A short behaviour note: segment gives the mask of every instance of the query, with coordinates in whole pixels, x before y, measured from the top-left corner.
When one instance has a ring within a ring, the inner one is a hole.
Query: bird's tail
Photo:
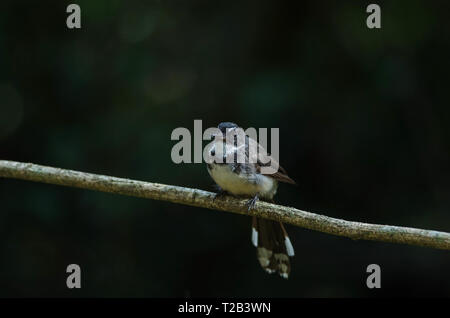
[[[252,224],[252,243],[257,249],[257,257],[263,269],[270,273],[278,272],[283,278],[288,278],[290,271],[290,257],[294,256],[294,250],[290,240],[284,227],[281,222],[272,221],[260,218],[254,216]]]

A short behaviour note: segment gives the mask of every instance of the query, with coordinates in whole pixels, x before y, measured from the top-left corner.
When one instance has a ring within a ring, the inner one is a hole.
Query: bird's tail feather
[[[278,272],[282,277],[287,279],[289,275],[291,266],[289,257],[295,256],[292,244],[282,223],[255,217],[253,217],[252,228],[252,243],[257,249],[257,257],[263,269],[270,273]]]

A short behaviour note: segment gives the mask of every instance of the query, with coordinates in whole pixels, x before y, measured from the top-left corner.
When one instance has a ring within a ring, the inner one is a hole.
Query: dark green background
[[[193,129],[193,119],[203,119],[204,129],[225,121],[234,121],[245,127],[280,127],[280,161],[299,186],[281,184],[276,202],[348,220],[450,231],[450,206],[449,49],[448,4],[443,1],[376,1],[382,8],[382,30],[371,30],[366,27],[366,1],[77,1],[82,11],[82,30],[70,30],[65,26],[69,1],[3,1],[0,5],[0,158],[142,180],[211,190],[213,184],[203,164],[174,164],[170,158],[172,130],[178,127]],[[296,251],[289,281],[265,273],[259,266],[250,239],[250,218],[242,216],[161,202],[8,179],[0,179],[0,296],[154,296],[284,296],[288,297],[371,296],[450,296],[450,252],[417,247],[353,240],[287,226]],[[82,290],[67,290],[65,267],[74,262],[82,267]],[[382,290],[370,290],[365,286],[367,264],[378,263],[382,270]]]

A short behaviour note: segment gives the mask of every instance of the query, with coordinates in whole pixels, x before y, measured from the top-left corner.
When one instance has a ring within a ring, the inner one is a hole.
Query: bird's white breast
[[[237,173],[233,171],[232,165],[228,164],[210,164],[208,167],[208,171],[215,182],[224,190],[234,195],[252,197],[258,194],[261,198],[272,199],[276,192],[278,186],[277,181],[269,177],[255,173]]]

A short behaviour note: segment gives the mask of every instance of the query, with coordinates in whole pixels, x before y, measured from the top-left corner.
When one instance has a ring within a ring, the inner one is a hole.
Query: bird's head
[[[227,131],[228,130],[235,129],[233,128],[238,128],[238,125],[232,122],[223,122],[218,125],[219,130],[221,131],[223,135],[226,135]]]

